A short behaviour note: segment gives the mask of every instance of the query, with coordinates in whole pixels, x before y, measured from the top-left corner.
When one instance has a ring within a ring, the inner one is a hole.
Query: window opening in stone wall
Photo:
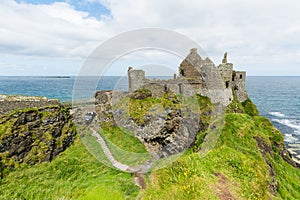
[[[229,81],[226,81],[225,85],[226,83],[226,88],[229,88]]]
[[[243,77],[242,73],[241,75],[240,73],[240,79],[244,78]]]
[[[232,81],[235,81],[235,75],[232,76]]]
[[[181,75],[184,76],[185,76],[184,71],[185,70],[181,69]]]
[[[182,94],[183,93],[182,88],[182,84],[178,84],[179,89],[179,93]]]

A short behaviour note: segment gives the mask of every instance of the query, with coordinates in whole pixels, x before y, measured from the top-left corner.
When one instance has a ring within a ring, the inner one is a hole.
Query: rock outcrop
[[[49,106],[51,107],[37,108],[33,108],[14,111],[8,114],[0,116],[0,160],[5,167],[14,167],[21,163],[33,164],[50,161],[62,152],[73,143],[76,135],[75,127],[71,121],[71,117],[68,110],[60,106]]]
[[[133,132],[135,136],[143,143],[150,154],[155,158],[167,157],[167,156],[182,152],[193,145],[196,139],[196,135],[201,131],[204,131],[207,127],[209,123],[210,115],[212,115],[212,108],[208,98],[199,96],[190,99],[189,103],[184,104],[183,102],[178,99],[176,95],[170,93],[160,97],[152,97],[150,91],[143,90],[141,91],[136,91],[132,94],[124,93],[120,96],[120,92],[106,91],[100,91],[95,94],[96,102],[96,110],[101,126],[115,126],[122,127]],[[203,103],[201,111],[200,110],[197,97],[207,100]]]

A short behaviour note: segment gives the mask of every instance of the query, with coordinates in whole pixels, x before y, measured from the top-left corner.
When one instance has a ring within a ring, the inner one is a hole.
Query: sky
[[[253,0],[249,1],[231,0],[197,0],[79,0],[0,0],[0,76],[12,76],[77,75],[88,57],[94,50],[106,41],[118,35],[129,31],[146,28],[157,28],[175,31],[193,40],[203,48],[211,59],[217,65],[221,62],[224,52],[228,52],[228,61],[234,64],[234,68],[241,70],[246,70],[248,75],[263,76],[300,76],[300,3],[296,0],[277,0],[269,1]],[[129,65],[137,66],[148,65],[154,63],[160,66],[167,66],[176,71],[177,67],[180,63],[180,59],[162,52],[151,50],[144,50],[127,55],[114,62],[106,75],[123,75]]]

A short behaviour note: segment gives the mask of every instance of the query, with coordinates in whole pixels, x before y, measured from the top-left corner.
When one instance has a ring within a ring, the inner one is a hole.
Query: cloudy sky
[[[76,75],[87,57],[96,48],[104,42],[113,37],[124,32],[142,28],[151,27],[172,30],[185,35],[198,43],[206,51],[208,56],[218,65],[221,61],[223,53],[227,50],[229,62],[234,63],[235,68],[247,71],[248,75],[300,75],[300,3],[296,0],[276,0],[263,2],[259,0],[244,1],[236,0],[198,0],[86,0],[0,0],[0,76],[11,75]],[[119,60],[119,64],[124,66],[140,56],[136,55]],[[158,52],[149,52],[144,55],[153,58],[143,64],[148,64],[154,59]],[[122,74],[124,69],[111,70],[110,75]],[[178,64],[178,60],[173,58],[175,70]],[[163,53],[156,57],[161,59],[162,55],[167,58]]]

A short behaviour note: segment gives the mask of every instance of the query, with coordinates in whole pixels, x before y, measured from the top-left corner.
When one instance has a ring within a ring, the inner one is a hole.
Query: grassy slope
[[[0,175],[0,199],[90,199],[135,199],[140,189],[134,185],[132,175],[118,171],[103,165],[97,160],[103,160],[104,163],[111,166],[111,163],[107,160],[100,147],[93,137],[87,136],[77,140],[77,141],[57,158],[50,163],[46,163],[30,166],[25,164],[17,165],[15,169],[9,171],[4,168],[0,161],[0,171],[5,173]],[[129,134],[123,134],[118,128],[108,127],[106,136],[126,151],[141,153],[145,153],[146,151],[143,145],[134,137]],[[13,123],[7,123],[0,125],[0,133],[11,134],[10,130]],[[83,143],[90,148],[88,153]],[[38,109],[27,109],[22,111],[29,111]],[[96,160],[91,154],[96,154]],[[3,180],[1,178],[4,174]],[[134,160],[129,161],[134,162]]]
[[[148,189],[144,192],[143,199],[213,199],[224,198],[232,195],[239,199],[268,199],[269,196],[273,199],[300,199],[300,188],[299,184],[300,170],[295,168],[288,164],[276,153],[277,149],[273,145],[273,157],[269,156],[273,166],[279,186],[277,196],[273,196],[269,191],[268,186],[271,181],[269,168],[257,147],[254,136],[258,136],[264,139],[266,143],[271,144],[275,141],[279,143],[283,141],[282,134],[272,126],[271,122],[260,116],[252,117],[246,114],[227,114],[226,119],[226,123],[216,146],[206,157],[200,158],[198,153],[190,151],[169,167],[155,172],[149,175]]]
[[[0,180],[0,199],[78,199],[76,198],[85,199],[134,199],[138,193],[138,188],[133,184],[132,177],[130,174],[123,173],[107,167],[102,164],[89,154],[81,142],[77,140],[75,143],[51,163],[45,163],[29,167],[30,166],[22,168],[8,174],[4,179]]]
[[[300,199],[300,189],[299,185],[300,171],[289,165],[279,156],[277,147],[273,144],[283,144],[283,138],[281,133],[273,127],[271,123],[263,117],[259,117],[251,102],[247,102],[247,104],[239,105],[245,114],[227,114],[224,128],[215,148],[202,159],[197,152],[189,150],[178,160],[166,168],[148,174],[147,188],[142,195],[142,199],[216,199],[234,196],[238,199],[274,199]],[[131,175],[114,170],[103,165],[90,155],[79,140],[51,163],[45,163],[30,167],[23,166],[22,168],[8,174],[4,179],[0,180],[0,199],[84,199],[135,199],[140,190],[133,184]],[[267,155],[273,167],[279,187],[276,197],[272,195],[268,187],[272,180],[269,170],[270,169],[257,147],[254,136],[258,136],[273,148],[273,155]],[[129,146],[117,144],[121,147],[136,152],[144,152],[140,144]],[[105,133],[112,141],[121,135],[117,131],[117,135]],[[126,140],[131,140],[129,136]]]

